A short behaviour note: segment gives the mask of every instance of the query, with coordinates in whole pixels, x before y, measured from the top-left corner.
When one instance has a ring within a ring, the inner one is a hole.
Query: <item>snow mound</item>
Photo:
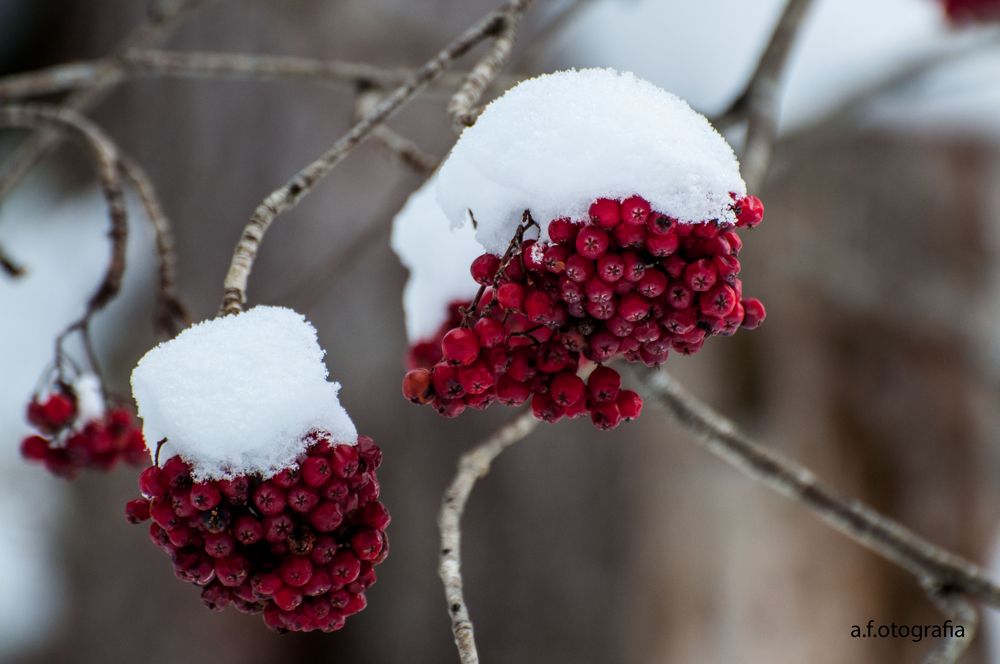
[[[590,203],[598,197],[623,198],[639,193],[658,211],[689,223],[711,220],[734,224],[730,192],[743,196],[746,190],[734,152],[722,136],[683,100],[631,74],[608,69],[587,69],[556,72],[522,82],[488,105],[475,125],[465,130],[440,169],[437,200],[455,228],[467,224],[467,210],[471,210],[478,224],[477,238],[488,251],[502,255],[527,208],[545,232],[549,221],[562,216],[585,220]]]
[[[471,223],[454,229],[435,200],[436,175],[412,194],[394,219],[390,242],[401,263],[409,270],[410,276],[403,292],[403,305],[405,314],[407,338],[410,344],[424,341],[433,336],[448,317],[448,305],[458,300],[467,301],[475,297],[478,287],[470,275],[471,262],[485,251],[477,241]]]
[[[221,479],[250,473],[268,477],[296,463],[296,457],[306,449],[303,436],[313,429],[326,429],[337,443],[356,444],[357,430],[337,398],[340,384],[326,381],[328,374],[314,328],[303,316],[287,308],[258,306],[243,313],[198,323],[146,353],[133,371],[131,381],[146,442],[152,456],[160,440],[167,438],[160,455],[161,461],[178,454],[192,465],[196,479]]]

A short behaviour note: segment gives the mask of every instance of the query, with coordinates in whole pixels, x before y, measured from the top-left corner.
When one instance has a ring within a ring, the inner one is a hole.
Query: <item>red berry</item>
[[[601,198],[592,203],[589,209],[589,216],[592,223],[604,229],[610,229],[616,226],[621,220],[621,213],[619,201],[603,198]]]
[[[253,500],[257,508],[262,514],[269,515],[275,515],[280,513],[286,505],[284,492],[269,481],[260,485],[255,491]]]
[[[742,300],[745,314],[742,323],[742,327],[752,330],[760,326],[766,317],[766,312],[762,303],[756,297]]]
[[[595,265],[594,261],[579,254],[573,254],[567,260],[565,274],[567,278],[579,283],[588,281],[595,274]]]
[[[581,399],[585,391],[585,385],[582,379],[574,373],[569,371],[564,371],[555,375],[552,380],[550,386],[550,393],[551,397],[555,403],[561,406],[568,406],[577,402]]]
[[[619,315],[626,320],[634,323],[642,320],[648,316],[650,312],[650,301],[638,293],[628,293],[622,297],[618,307]]]
[[[404,376],[402,388],[403,394],[406,398],[412,402],[421,404],[430,402],[433,396],[432,373],[426,369],[415,369],[410,371]]]
[[[728,315],[734,308],[737,303],[737,298],[734,290],[731,287],[721,284],[716,286],[709,291],[700,296],[699,301],[700,308],[703,314],[714,317],[721,318]]]
[[[45,402],[42,406],[42,412],[45,420],[51,429],[56,430],[60,429],[70,424],[76,413],[76,405],[75,400],[61,393],[53,393]]]
[[[150,504],[148,500],[141,498],[130,501],[126,504],[126,519],[129,523],[136,524],[150,519]]]
[[[543,263],[547,271],[554,274],[560,274],[564,272],[566,267],[566,261],[571,252],[563,245],[551,245],[545,250]]]
[[[587,386],[588,392],[591,398],[598,403],[603,403],[612,401],[617,397],[621,384],[621,376],[617,371],[605,366],[599,366],[593,371],[588,379]]]
[[[548,227],[548,234],[551,241],[560,244],[573,242],[580,226],[565,218],[561,219],[556,219],[551,221]]]
[[[491,254],[485,253],[475,259],[471,265],[471,273],[473,278],[478,284],[485,285],[492,284],[500,264],[500,258]]]
[[[43,461],[49,453],[49,442],[40,436],[34,435],[29,436],[22,440],[20,451],[23,457],[28,460],[35,461]]]
[[[308,514],[308,519],[310,524],[319,532],[330,532],[335,530],[343,522],[343,513],[339,504],[328,502],[323,502]]]
[[[761,221],[763,217],[764,209],[762,202],[755,196],[749,195],[737,201],[735,208],[737,216],[737,226],[752,228],[756,227]]]
[[[351,537],[351,547],[360,560],[365,561],[370,561],[377,558],[383,547],[383,537],[382,532],[371,528],[362,528]]]
[[[603,403],[598,403],[591,409],[591,418],[594,425],[603,430],[608,430],[616,428],[622,420],[622,416],[618,407],[614,401]]]
[[[578,234],[575,241],[575,245],[578,253],[585,258],[595,260],[601,256],[607,251],[609,244],[609,239],[607,233],[602,229],[596,226],[585,226]]]
[[[676,224],[676,220],[663,214],[653,212],[648,217],[646,222],[647,228],[650,234],[666,234],[672,232]]]
[[[324,485],[331,476],[332,472],[329,461],[325,456],[309,456],[302,464],[302,470],[301,474],[303,482],[308,486],[318,488]]]
[[[679,245],[679,240],[677,236],[674,232],[660,233],[662,234],[651,233],[646,236],[645,241],[646,250],[655,257],[666,257],[675,253]]]
[[[623,223],[615,227],[612,232],[615,241],[619,247],[640,249],[645,245],[647,233],[645,226]]]
[[[498,321],[491,318],[482,318],[475,322],[474,328],[482,348],[492,348],[503,342],[504,338],[504,329],[503,324]]]
[[[699,292],[703,292],[707,291],[713,287],[717,280],[717,272],[712,262],[707,259],[700,259],[687,266],[684,273],[684,282],[692,291]]]
[[[457,328],[448,332],[442,339],[442,353],[445,360],[451,365],[469,365],[478,357],[480,347],[478,339],[473,331],[462,328]]]
[[[605,282],[612,283],[621,279],[625,271],[625,263],[621,256],[614,254],[606,254],[597,260],[597,273]]]
[[[629,421],[638,418],[641,413],[643,402],[641,397],[635,392],[631,390],[621,390],[616,399],[616,404],[623,419]]]
[[[648,201],[639,196],[632,196],[624,200],[621,205],[621,214],[622,218],[626,223],[635,224],[645,224],[651,211]]]
[[[202,511],[210,510],[220,503],[221,496],[218,490],[210,483],[199,483],[192,486],[189,498],[192,504],[197,510]]]

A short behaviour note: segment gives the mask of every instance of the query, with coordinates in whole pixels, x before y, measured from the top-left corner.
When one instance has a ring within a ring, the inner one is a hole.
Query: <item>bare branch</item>
[[[326,60],[293,56],[199,51],[168,51],[149,49],[133,49],[117,57],[60,64],[37,70],[0,78],[0,100],[43,95],[91,87],[109,67],[119,66],[118,78],[161,77],[189,79],[282,80],[303,80],[354,88],[360,85],[387,87],[402,85],[413,74],[412,70],[401,68],[385,68],[365,63],[337,60]],[[449,93],[462,84],[466,74],[453,72],[443,75],[430,90]],[[512,84],[516,78],[504,78],[505,84]]]
[[[813,0],[788,0],[757,65],[743,92],[736,98],[731,106],[715,120],[716,126],[723,130],[744,119],[747,123],[745,141],[740,156],[744,179],[749,190],[758,190],[768,166],[777,132],[780,84],[791,48]]]
[[[371,135],[373,140],[403,164],[420,174],[425,176],[434,171],[440,160],[436,157],[425,151],[413,141],[397,133],[384,124],[375,128]],[[374,112],[382,98],[382,92],[375,88],[359,90],[355,110],[355,121],[359,120]]]
[[[744,474],[808,509],[830,526],[914,575],[925,587],[941,589],[953,594],[965,594],[1000,609],[1000,588],[990,580],[982,569],[960,557],[936,546],[905,527],[856,500],[839,495],[815,477],[809,469],[766,448],[738,430],[735,425],[689,393],[664,371],[652,372],[645,382],[646,391],[696,435],[703,447]]]
[[[476,23],[417,70],[408,81],[394,90],[367,116],[359,121],[326,152],[303,169],[282,187],[274,191],[258,206],[244,230],[235,250],[229,270],[224,281],[224,292],[220,313],[227,314],[240,312],[245,301],[246,284],[261,241],[269,226],[278,215],[292,209],[335,167],[358,145],[368,138],[374,129],[381,125],[407,103],[420,89],[439,77],[452,62],[486,38],[500,16],[512,11],[523,12],[533,0],[507,0],[501,6]]]
[[[474,627],[464,598],[461,568],[461,519],[470,494],[477,480],[487,474],[492,463],[501,452],[529,435],[540,421],[528,410],[510,422],[472,450],[462,455],[458,465],[457,473],[445,493],[438,519],[441,541],[439,572],[444,588],[455,641],[461,664],[477,664],[479,660],[474,635]]]
[[[121,173],[136,192],[144,208],[148,219],[154,230],[155,246],[158,263],[157,309],[154,320],[157,330],[170,338],[192,322],[190,312],[178,293],[176,279],[176,261],[174,241],[170,222],[164,212],[157,193],[148,176],[139,164],[126,155],[120,153],[118,165]]]
[[[489,85],[493,82],[508,59],[513,49],[520,12],[511,10],[499,15],[496,19],[496,24],[490,27],[489,36],[495,37],[492,47],[474,66],[457,92],[453,95],[448,104],[447,110],[457,131],[472,125],[481,111],[476,105]]]
[[[152,44],[161,39],[174,24],[186,14],[203,4],[207,0],[175,0],[164,4],[163,8],[156,12],[122,41],[117,50],[118,55],[132,49]],[[59,133],[43,132],[32,137],[22,144],[0,171],[0,200],[4,200],[35,164],[43,158],[58,142]],[[99,104],[122,78],[121,66],[117,59],[112,58],[102,62],[93,72],[88,87],[73,92],[62,104],[67,109],[83,112]],[[0,100],[7,96],[0,90]]]

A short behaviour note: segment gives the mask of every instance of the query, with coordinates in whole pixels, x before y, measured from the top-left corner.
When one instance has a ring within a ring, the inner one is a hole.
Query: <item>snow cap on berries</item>
[[[620,200],[639,192],[657,211],[688,223],[712,221],[735,224],[732,193],[739,199],[747,193],[733,150],[704,117],[690,108],[685,101],[631,74],[608,69],[587,69],[556,72],[522,82],[488,105],[474,126],[466,129],[439,171],[437,200],[454,227],[465,225],[470,209],[479,225],[475,235],[486,250],[501,256],[514,234],[524,210],[530,210],[545,236],[548,223],[557,218],[585,219],[595,195]]]
[[[314,327],[300,314],[287,308],[260,306],[238,314],[198,323],[146,353],[132,372],[132,387],[151,456],[160,440],[167,438],[160,455],[161,461],[178,454],[192,465],[195,480],[220,479],[259,473],[266,478],[292,465],[307,445],[306,433],[314,429],[329,431],[335,443],[356,444],[357,429],[338,400],[339,383],[327,381],[328,373]]]
[[[436,176],[433,176],[420,188],[413,193],[394,219],[390,243],[401,262],[411,272],[403,293],[407,338],[411,344],[431,338],[448,317],[448,306],[454,302],[472,300],[479,286],[470,277],[469,265],[484,249],[476,240],[471,224],[453,229],[435,200]]]
[[[103,397],[99,378],[92,373],[83,372],[73,382],[72,387],[76,397],[77,418],[80,423],[103,419],[105,412],[105,402]]]

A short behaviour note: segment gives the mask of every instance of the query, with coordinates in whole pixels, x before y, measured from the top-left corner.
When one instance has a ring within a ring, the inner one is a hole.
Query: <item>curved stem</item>
[[[460,458],[456,475],[445,493],[438,520],[441,539],[439,575],[443,583],[454,637],[461,664],[478,664],[479,659],[475,641],[473,624],[464,597],[461,567],[461,519],[470,494],[477,480],[487,474],[493,461],[506,449],[529,435],[540,422],[528,410],[501,428],[486,440]]]

